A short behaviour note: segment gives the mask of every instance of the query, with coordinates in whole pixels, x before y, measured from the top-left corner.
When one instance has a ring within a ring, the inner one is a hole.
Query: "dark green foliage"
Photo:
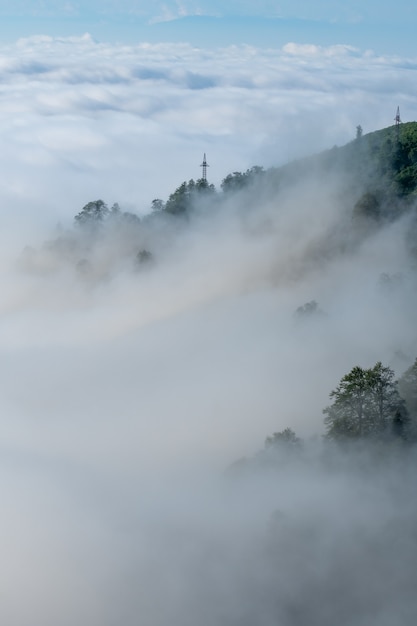
[[[272,436],[268,436],[265,441],[264,449],[258,452],[252,460],[252,465],[260,467],[278,468],[290,461],[298,458],[303,449],[303,443],[301,439],[297,437],[294,431],[287,427],[282,431],[274,433]]]
[[[408,412],[410,420],[409,428],[410,432],[410,436],[413,440],[417,440],[417,358],[413,365],[409,367],[399,379],[398,384],[399,391],[405,402],[406,408]]]
[[[380,217],[381,213],[381,203],[375,193],[367,192],[366,191],[356,203],[353,210],[354,217],[359,217],[376,220]]]
[[[417,179],[417,164],[413,164],[408,166],[400,168],[396,173],[394,179],[398,186],[400,191],[404,194],[408,194],[415,193],[417,187],[416,183]]]
[[[201,201],[202,199],[215,193],[214,185],[208,184],[206,180],[202,179],[195,181],[192,179],[187,182],[184,181],[169,197],[165,205],[165,211],[170,214],[175,215],[183,215],[188,213],[194,208],[198,201]]]
[[[105,220],[109,213],[108,207],[104,201],[100,200],[95,200],[97,201],[92,201],[86,204],[78,215],[74,217],[76,224],[82,226],[96,226],[101,223]]]
[[[105,225],[127,224],[129,226],[139,225],[140,219],[136,214],[129,212],[122,212],[118,203],[114,203],[110,209],[103,200],[96,200],[86,204],[78,215],[74,218],[76,225],[83,227],[85,230],[95,232],[100,229]]]
[[[310,178],[314,180],[321,179],[334,174],[343,176],[342,191],[339,199],[354,216],[366,220],[370,229],[373,223],[397,217],[408,208],[406,203],[400,203],[399,198],[403,199],[417,192],[417,123],[413,122],[401,125],[398,135],[395,126],[364,135],[360,124],[356,129],[356,139],[343,147],[336,146],[318,155],[307,157],[280,167],[266,170],[259,166],[254,166],[244,172],[235,171],[224,178],[221,184],[222,196],[216,196],[217,206],[232,194],[245,191],[245,195],[241,194],[241,206],[252,207],[264,199],[269,202],[281,189],[290,187]],[[192,179],[182,183],[169,197],[166,203],[158,198],[152,201],[152,213],[163,211],[174,216],[189,216],[197,207],[206,206],[214,199],[215,188],[202,178],[196,181]]]
[[[265,170],[259,166],[253,166],[244,173],[238,172],[234,172],[225,177],[221,184],[222,191],[226,193],[235,192],[247,188],[251,184],[259,180],[262,175],[265,174]]]
[[[334,401],[331,406],[325,408],[323,412],[326,416],[324,421],[327,429],[327,437],[331,438],[350,437],[354,437],[361,436],[365,430],[364,425],[364,415],[366,398],[368,386],[368,378],[366,370],[356,365],[350,372],[342,378],[337,388],[330,393],[330,398]]]
[[[398,190],[401,194],[406,195],[417,191],[417,128],[415,124],[411,125],[408,124],[401,126],[393,161],[394,179],[397,184]]]
[[[187,212],[191,205],[191,199],[192,193],[194,189],[195,184],[193,180],[190,180],[188,184],[185,181],[176,189],[174,193],[170,195],[167,202],[166,201],[165,210],[166,212],[175,215],[182,214]]]
[[[399,408],[396,412],[393,419],[392,424],[392,434],[395,438],[399,438],[405,440],[411,440],[410,423],[409,416],[407,411],[403,408]]]
[[[151,210],[154,212],[158,212],[164,210],[165,206],[165,204],[161,199],[157,198],[157,199],[152,200]]]
[[[417,123],[412,122],[401,125],[397,135],[397,127],[392,127],[367,135],[363,138],[366,148],[363,154],[363,159],[362,167],[371,167],[373,171],[373,177],[382,191],[406,196],[416,191],[417,187]]]
[[[371,158],[375,163],[375,171],[378,176],[383,177],[391,177],[399,163],[397,159],[398,150],[398,144],[390,135],[384,138],[379,147],[376,144],[372,145],[370,153]]]
[[[223,192],[237,191],[243,188],[245,184],[245,176],[240,172],[233,172],[233,174],[228,174],[222,182],[221,185]]]
[[[342,378],[337,388],[330,393],[330,397],[333,401],[332,405],[324,409],[327,437],[331,439],[352,439],[364,437],[389,437],[395,432],[404,431],[407,418],[407,412],[394,380],[394,372],[388,367],[383,366],[380,361],[372,368],[366,369],[356,366]]]
[[[297,437],[294,431],[289,428],[285,428],[283,431],[274,433],[273,435],[266,438],[265,443],[265,448],[281,447],[290,448],[299,447],[301,444],[301,439]]]
[[[195,186],[195,191],[193,200],[194,204],[203,203],[207,201],[212,201],[216,194],[216,190],[213,184],[209,184],[205,179],[201,178],[196,181]]]
[[[123,223],[123,222],[129,225],[139,225],[141,220],[140,219],[137,215],[131,212],[124,212],[119,216],[119,221]]]
[[[145,249],[143,249],[138,252],[136,256],[136,260],[137,264],[141,265],[148,264],[153,260],[153,256],[152,253]]]
[[[298,318],[308,318],[319,315],[323,315],[323,311],[319,308],[318,304],[315,300],[311,300],[313,301],[308,302],[301,306],[296,309],[295,314]]]

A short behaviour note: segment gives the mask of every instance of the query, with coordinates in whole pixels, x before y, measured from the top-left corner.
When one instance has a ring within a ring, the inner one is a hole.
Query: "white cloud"
[[[305,56],[310,57],[339,57],[344,55],[355,56],[353,55],[361,56],[359,50],[351,46],[345,45],[335,45],[326,47],[310,44],[298,44],[291,42],[283,46],[283,51],[288,54],[301,57]]]
[[[390,124],[399,103],[404,120],[413,117],[416,63],[409,60],[365,54],[348,46],[317,47],[289,43],[281,50],[264,50],[246,46],[213,50],[197,49],[185,44],[144,44],[132,46],[97,43],[87,34],[80,38],[58,39],[34,36],[0,51],[0,67],[3,89],[0,124],[4,129],[8,150],[2,157],[2,167],[11,173],[7,180],[10,185],[18,173],[31,180],[31,204],[45,204],[44,189],[49,188],[61,219],[70,217],[84,202],[98,194],[126,202],[144,211],[154,196],[166,197],[183,179],[198,178],[202,152],[207,152],[211,163],[210,175],[216,184],[231,170],[244,169],[256,163],[267,165],[278,164],[294,157],[348,141],[354,134],[356,125],[360,123],[366,132]],[[29,158],[30,149],[36,155],[41,151],[49,157],[27,170],[21,165]],[[69,154],[73,164],[67,169]],[[53,133],[58,139],[51,143]]]

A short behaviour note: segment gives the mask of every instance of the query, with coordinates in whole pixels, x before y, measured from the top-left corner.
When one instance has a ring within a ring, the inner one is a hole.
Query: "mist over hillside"
[[[217,191],[206,179],[184,182],[165,200],[157,197],[145,216],[97,198],[74,210],[75,221],[33,236],[22,251],[19,223],[8,230],[2,253],[3,290],[1,339],[3,363],[1,477],[4,507],[1,547],[7,567],[0,582],[3,622],[11,626],[91,624],[198,625],[282,626],[315,625],[384,626],[413,624],[416,615],[415,448],[412,441],[371,440],[345,447],[323,441],[323,410],[341,378],[357,364],[366,369],[380,361],[400,377],[417,359],[416,312],[416,255],[417,123],[411,123],[358,137],[349,144],[276,168],[257,167],[227,175]],[[305,441],[301,446],[263,449],[265,438],[289,427]],[[229,467],[243,456],[248,461]]]

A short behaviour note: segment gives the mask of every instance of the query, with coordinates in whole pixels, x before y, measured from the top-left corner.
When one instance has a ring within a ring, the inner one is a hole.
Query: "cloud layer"
[[[344,46],[327,48],[289,44],[281,50],[262,50],[249,47],[236,47],[214,50],[197,49],[185,44],[119,46],[96,43],[87,35],[81,38],[56,39],[40,37],[23,40],[1,51],[0,64],[2,95],[0,122],[7,151],[1,157],[5,205],[16,202],[26,211],[30,207],[39,220],[44,214],[62,220],[77,212],[86,201],[103,196],[110,201],[117,200],[143,212],[154,197],[166,197],[182,180],[199,177],[202,153],[208,153],[210,177],[217,185],[229,171],[245,169],[255,164],[276,165],[304,154],[348,141],[354,136],[356,124],[361,124],[365,132],[391,124],[398,104],[405,121],[413,117],[416,63],[408,59],[379,57]]]
[[[268,192],[202,211],[187,225],[175,221],[145,222],[89,239],[72,228],[72,218],[88,200],[120,201],[123,210],[145,212],[155,196],[165,198],[182,180],[199,177],[202,153],[207,152],[212,182],[255,163],[271,165],[351,139],[359,122],[366,131],[390,124],[399,103],[405,120],[410,117],[416,89],[414,60],[378,57],[342,45],[330,48],[290,44],[280,51],[243,47],[209,51],[185,45],[102,45],[87,37],[66,39],[30,38],[0,51],[0,125],[3,139],[0,267],[2,276],[0,345],[2,366],[0,482],[3,508],[0,544],[4,568],[0,579],[1,621],[9,626],[135,625],[184,625],[267,626],[271,624],[326,626],[411,624],[415,611],[415,537],[414,458],[370,465],[367,455],[343,460],[323,457],[315,446],[277,472],[229,480],[222,472],[236,457],[255,454],[268,434],[289,426],[306,438],[322,432],[322,414],[329,392],[353,365],[371,366],[380,359],[401,373],[417,355],[415,272],[405,240],[414,227],[409,215],[350,245],[345,180],[314,177],[277,197]],[[297,307],[315,298],[326,314],[300,325],[293,314]],[[138,270],[134,257],[143,247],[153,252],[155,264]],[[392,293],[381,289],[379,278],[382,272],[403,277]],[[89,275],[80,274],[80,261],[93,269]]]

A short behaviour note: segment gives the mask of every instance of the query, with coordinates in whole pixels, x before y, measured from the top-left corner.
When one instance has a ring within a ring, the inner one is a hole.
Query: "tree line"
[[[258,194],[264,185],[268,185],[272,191],[286,184],[292,184],[311,173],[321,170],[330,172],[338,169],[351,178],[358,193],[352,204],[354,216],[377,220],[401,211],[397,202],[398,198],[414,197],[417,193],[417,123],[411,122],[402,125],[398,136],[394,126],[364,135],[360,125],[356,130],[356,139],[342,147],[335,147],[320,154],[298,160],[283,166],[266,170],[259,166],[254,166],[243,172],[236,171],[227,175],[221,182],[221,194],[204,178],[182,182],[165,201],[159,198],[152,199],[149,216],[161,215],[186,216],[198,207],[228,198],[231,194],[252,189]],[[96,224],[105,221],[112,216],[123,218],[134,215],[121,212],[117,203],[110,210],[102,200],[96,200],[87,204],[75,218],[77,224]]]

